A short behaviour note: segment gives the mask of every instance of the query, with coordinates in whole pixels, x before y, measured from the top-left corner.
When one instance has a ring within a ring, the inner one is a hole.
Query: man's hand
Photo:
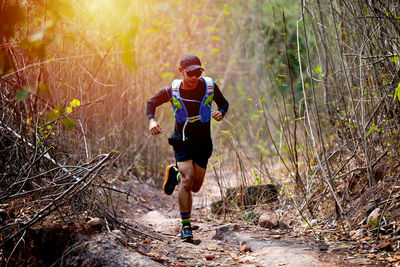
[[[221,112],[219,111],[212,111],[211,114],[212,118],[213,118],[217,121],[221,121],[223,118],[223,116]]]
[[[163,130],[159,123],[155,119],[151,119],[149,122],[149,131],[151,135],[157,135],[164,131]]]

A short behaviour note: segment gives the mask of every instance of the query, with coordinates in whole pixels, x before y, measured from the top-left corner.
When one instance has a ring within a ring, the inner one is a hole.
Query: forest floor
[[[218,198],[218,190],[212,176],[207,178],[201,191],[193,196],[192,225],[194,229],[195,244],[182,243],[179,236],[180,224],[176,189],[172,196],[165,195],[161,190],[135,180],[130,180],[123,183],[124,190],[130,192],[132,196],[116,198],[114,205],[118,206],[118,211],[125,222],[135,227],[147,235],[141,238],[136,237],[129,245],[136,251],[154,261],[167,266],[375,266],[399,266],[400,256],[398,252],[388,251],[372,246],[360,239],[353,239],[336,228],[331,229],[317,226],[313,229],[295,222],[301,220],[294,210],[281,213],[279,226],[272,229],[263,228],[248,220],[240,220],[238,214],[220,215],[213,215],[210,210],[210,203]]]
[[[342,230],[343,226],[325,223],[317,220],[310,222],[312,226],[305,224],[295,209],[291,208],[280,199],[274,203],[265,204],[250,212],[271,212],[277,215],[279,222],[275,227],[269,228],[262,227],[249,216],[243,219],[244,214],[249,215],[249,211],[238,211],[217,215],[211,212],[211,203],[220,199],[219,189],[212,175],[208,175],[200,192],[193,195],[192,225],[195,240],[194,244],[180,242],[180,223],[177,199],[178,187],[171,196],[166,195],[160,188],[131,178],[112,185],[115,190],[108,195],[109,205],[115,214],[109,218],[94,218],[97,214],[84,215],[80,224],[69,224],[57,217],[56,213],[38,226],[35,234],[26,234],[32,251],[18,257],[24,266],[193,266],[400,266],[400,253],[398,249],[399,241],[393,242],[389,245],[383,241],[374,242],[374,238],[356,231],[354,235]],[[59,256],[46,259],[51,253]],[[112,218],[118,218],[117,223],[111,222]],[[48,230],[43,230],[46,225]]]

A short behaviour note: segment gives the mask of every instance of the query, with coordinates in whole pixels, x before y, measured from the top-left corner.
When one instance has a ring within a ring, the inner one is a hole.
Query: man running
[[[168,140],[169,144],[173,146],[176,162],[176,164],[169,165],[166,170],[165,179],[163,189],[166,194],[171,195],[174,190],[176,185],[181,184],[178,195],[178,199],[182,223],[181,238],[183,242],[194,242],[190,220],[192,205],[192,192],[197,193],[200,189],[204,180],[208,160],[212,153],[213,147],[211,138],[210,125],[211,117],[217,121],[221,121],[228,110],[229,105],[218,87],[211,78],[207,77],[199,78],[204,70],[198,57],[193,55],[187,55],[181,59],[179,69],[182,79],[173,81],[172,85],[162,89],[146,103],[146,112],[149,122],[149,130],[151,135],[158,135],[164,130],[156,119],[154,118],[156,107],[167,102],[171,102],[174,110],[175,118],[175,129],[173,134]],[[214,99],[218,107],[218,111],[211,111],[212,101]]]

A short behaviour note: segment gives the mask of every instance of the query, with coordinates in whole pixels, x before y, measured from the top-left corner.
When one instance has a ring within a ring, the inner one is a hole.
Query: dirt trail
[[[125,188],[140,195],[135,200],[129,199],[120,203],[122,214],[126,221],[138,223],[146,228],[148,233],[157,236],[161,240],[149,239],[143,241],[144,248],[139,252],[165,265],[172,266],[364,266],[370,261],[361,259],[354,261],[346,261],[345,256],[336,252],[323,242],[319,243],[312,239],[306,240],[293,238],[292,229],[266,229],[249,223],[238,221],[229,222],[210,216],[207,210],[215,193],[215,187],[206,181],[202,191],[194,196],[194,202],[192,225],[197,228],[194,232],[195,244],[181,243],[179,236],[180,224],[178,206],[176,202],[177,189],[171,197],[166,195],[160,190],[156,190],[146,185],[130,181],[125,184]]]
[[[192,224],[198,227],[194,232],[195,240],[195,244],[180,243],[178,234],[179,224],[175,219],[162,215],[159,211],[154,211],[141,218],[138,222],[149,225],[163,236],[165,241],[153,241],[149,255],[161,259],[171,265],[198,266],[206,265],[213,266],[231,266],[245,264],[248,266],[339,266],[337,261],[305,244],[297,243],[292,241],[276,240],[267,237],[266,230],[253,226],[249,226],[237,224],[222,224],[199,221]],[[240,244],[246,242],[252,251],[244,252],[240,251]],[[275,231],[275,239],[279,232]],[[281,235],[283,239],[286,232]]]

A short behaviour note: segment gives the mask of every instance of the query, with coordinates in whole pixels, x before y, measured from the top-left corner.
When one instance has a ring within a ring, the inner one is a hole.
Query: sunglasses
[[[201,69],[197,69],[195,70],[187,72],[189,71],[185,71],[188,76],[190,77],[197,76],[195,77],[200,77],[202,73],[202,70]]]

